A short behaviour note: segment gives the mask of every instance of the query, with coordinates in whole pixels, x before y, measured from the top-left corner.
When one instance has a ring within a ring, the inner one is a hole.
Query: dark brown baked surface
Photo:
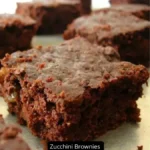
[[[124,4],[128,3],[139,4],[143,4],[150,5],[150,4],[149,0],[110,0],[110,3],[113,4]]]
[[[30,150],[29,146],[26,144],[20,135],[21,131],[21,129],[13,125],[6,125],[2,117],[2,115],[0,115],[0,150]]]
[[[5,57],[3,56],[7,53],[11,53],[17,50],[24,50],[30,48],[31,44],[32,37],[35,35],[36,29],[36,22],[32,19],[28,17],[24,17],[20,15],[19,15],[1,14],[0,17],[0,58]]]
[[[55,1],[51,0],[46,2],[45,1],[41,2],[36,2],[38,1],[32,2],[18,3],[17,6],[16,13],[32,17],[34,19],[37,21],[37,25],[39,28],[37,34],[52,34],[63,33],[67,26],[69,24],[76,18],[82,15],[83,14],[89,14],[91,11],[91,9],[87,8],[87,5],[86,5],[79,0],[59,0]]]
[[[91,8],[92,4],[91,0],[55,0],[55,4],[56,3],[61,3],[59,4],[67,3],[69,4],[73,3],[71,4],[76,3],[80,3],[81,4],[80,7],[81,7],[80,10],[82,14],[87,14],[91,12]],[[45,0],[32,0],[34,1],[32,2],[38,2],[41,1],[39,2],[43,1]],[[54,3],[54,1],[53,0],[49,0],[48,1],[49,2]],[[47,0],[46,0],[44,1],[47,1]]]
[[[83,14],[89,14],[91,12],[92,2],[91,0],[79,0],[81,1],[82,9],[81,9]]]
[[[127,4],[121,5],[122,4],[118,5],[114,5],[109,9],[114,10],[122,11],[124,12],[131,13],[131,14],[143,19],[148,20],[150,20],[150,6],[145,5],[133,4]]]
[[[17,14],[13,15],[15,14],[1,14],[0,17],[0,27],[1,29],[6,28],[10,26],[21,26],[19,27],[23,26],[27,26],[34,25],[35,23],[35,21],[29,17],[22,16]]]
[[[45,48],[40,47],[37,49],[32,49],[28,51],[14,53],[11,55],[7,55],[2,61],[3,67],[0,72],[0,76],[3,92],[3,96],[9,107],[9,112],[16,114],[21,124],[27,124],[33,134],[46,141],[84,141],[91,140],[103,134],[109,130],[114,129],[121,125],[124,122],[140,122],[140,111],[137,107],[136,100],[142,96],[142,85],[147,81],[149,74],[146,68],[141,65],[135,65],[128,62],[120,62],[119,54],[111,47],[103,47],[90,43],[84,39],[78,37],[76,38],[65,42],[58,46]]]
[[[128,13],[123,12],[119,12],[115,10],[108,9],[104,9],[104,10],[93,13],[92,15],[86,16],[81,17],[75,20],[72,24],[68,26],[68,28],[64,33],[64,39],[69,39],[73,38],[77,35],[79,35],[89,40],[90,42],[99,44],[105,46],[111,45],[117,48],[122,60],[129,61],[136,64],[142,64],[148,66],[149,62],[149,36],[150,22],[136,17]]]

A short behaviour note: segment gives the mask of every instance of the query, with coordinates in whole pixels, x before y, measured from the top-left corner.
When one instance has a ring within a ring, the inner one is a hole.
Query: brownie
[[[79,0],[81,1],[82,9],[81,9],[83,13],[83,14],[87,14],[91,12],[91,8],[92,4],[91,0]]]
[[[111,47],[104,47],[92,44],[85,39],[79,37],[65,42],[58,46],[43,48],[41,47],[22,52],[17,52],[6,56],[2,61],[3,67],[0,73],[5,72],[1,76],[4,98],[7,103],[9,108],[9,112],[17,115],[20,123],[23,124],[27,124],[32,133],[45,141],[86,141],[91,140],[103,134],[112,129],[116,128],[125,122],[131,122],[135,123],[140,121],[140,111],[137,106],[136,101],[140,97],[142,96],[142,85],[148,81],[149,74],[146,68],[141,65],[135,65],[128,62],[120,61],[119,53]]]
[[[80,2],[81,5],[80,6],[81,8],[80,8],[81,9],[81,12],[82,14],[87,14],[91,12],[91,5],[92,5],[91,0],[65,0],[65,1],[70,1],[71,2],[71,1],[77,2],[77,1]],[[41,1],[53,1],[53,0],[31,0],[35,2],[37,2],[37,1],[39,2],[40,1],[41,2]],[[57,0],[59,2],[60,0]],[[62,0],[61,0],[62,1]],[[63,1],[64,1],[64,0]]]
[[[21,131],[21,129],[13,125],[6,125],[2,117],[2,115],[0,115],[0,150],[30,150],[29,146],[26,143],[20,135]]]
[[[150,21],[150,6],[145,5],[133,4],[125,4],[123,5],[114,5],[109,9],[114,10],[116,10],[126,12],[136,16],[143,19],[148,20]]]
[[[135,3],[139,4],[143,4],[150,5],[150,1],[148,0],[110,0],[110,3],[113,4],[123,4],[130,3],[137,4]]]
[[[67,26],[69,24],[76,18],[84,14],[90,13],[90,10],[86,9],[87,6],[83,3],[80,2],[80,0],[60,0],[52,1],[54,0],[50,0],[48,1],[39,2],[37,1],[32,2],[18,3],[17,6],[16,13],[19,14],[26,15],[31,17],[37,21],[38,30],[37,34],[52,34],[63,33]]]
[[[32,19],[28,17],[24,17],[20,15],[8,14],[0,14],[0,58],[5,57],[3,56],[7,53],[11,53],[17,50],[22,50],[29,49],[31,45],[31,42],[32,38],[35,34],[36,30],[36,22]]]
[[[103,9],[103,11],[97,11],[92,14],[88,16],[84,16],[77,19],[71,24],[69,25],[67,30],[64,33],[64,39],[69,39],[73,38],[77,35],[79,35],[89,40],[90,42],[99,44],[104,46],[108,46],[109,45],[115,47],[118,51],[121,57],[121,60],[129,61],[136,64],[142,64],[146,66],[150,65],[149,64],[149,36],[150,22],[142,19],[138,18],[137,17],[125,12],[119,12],[115,10],[109,9]]]
[[[143,150],[143,146],[137,146],[137,150]]]

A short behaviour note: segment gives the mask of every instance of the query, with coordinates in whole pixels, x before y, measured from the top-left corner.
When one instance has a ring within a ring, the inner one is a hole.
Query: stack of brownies
[[[8,47],[12,47],[16,50],[23,50],[30,47],[31,40],[35,33],[40,34],[50,34],[61,33],[65,30],[63,36],[66,41],[59,45],[55,46],[33,48],[26,51],[18,51],[11,54],[7,54],[1,60],[0,81],[2,94],[8,105],[9,112],[17,115],[19,123],[28,126],[32,133],[46,143],[49,141],[89,141],[105,133],[109,130],[116,128],[125,122],[138,122],[141,120],[140,115],[140,110],[137,105],[136,101],[142,96],[143,92],[142,85],[148,82],[149,74],[147,68],[149,65],[149,35],[150,25],[149,18],[150,6],[135,4],[118,5],[92,12],[91,14],[87,15],[91,11],[90,7],[91,1],[82,2],[78,0],[59,0],[59,2],[52,0],[49,2],[45,2],[19,3],[17,8],[16,15],[12,16],[4,16],[0,17],[0,38],[4,41],[0,43],[2,54],[13,51],[5,50]],[[22,18],[29,18],[25,20]]]

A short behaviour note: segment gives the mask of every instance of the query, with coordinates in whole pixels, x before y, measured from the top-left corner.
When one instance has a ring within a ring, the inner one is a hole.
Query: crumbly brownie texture
[[[26,144],[20,135],[21,131],[21,129],[15,126],[11,125],[7,126],[9,125],[6,125],[2,117],[2,115],[0,115],[0,150],[30,150],[29,146]]]
[[[30,48],[31,44],[31,41],[34,34],[35,36],[36,29],[35,24],[36,26],[36,22],[32,19],[28,17],[24,17],[19,15],[1,14],[0,17],[0,58],[5,57],[3,56],[7,53],[11,53],[17,50],[24,50]]]
[[[146,20],[150,20],[150,6],[145,5],[133,4],[125,4],[123,5],[114,5],[109,9],[112,10],[116,10],[126,12],[134,15],[138,17]]]
[[[63,33],[67,26],[69,24],[76,18],[80,16],[84,13],[89,13],[89,11],[84,11],[82,7],[83,7],[81,2],[79,1],[81,0],[54,0],[49,0],[51,1],[43,2],[34,2],[18,3],[17,6],[16,13],[29,16],[33,18],[37,21],[37,25],[39,28],[37,34],[52,34]]]
[[[90,43],[84,39],[80,38],[75,38],[75,39],[67,41],[59,46],[53,47],[34,49],[27,51],[14,53],[11,55],[7,55],[2,61],[3,67],[1,71],[6,75],[0,77],[4,79],[3,84],[3,95],[9,107],[9,112],[17,114],[20,124],[26,124],[31,130],[33,134],[39,137],[43,140],[50,141],[87,141],[103,134],[109,130],[117,128],[121,124],[126,121],[135,122],[141,121],[139,117],[140,111],[137,107],[136,101],[142,94],[142,84],[146,82],[149,76],[147,69],[141,65],[135,65],[128,62],[119,62],[119,55],[112,47],[100,47]]]
[[[150,22],[136,17],[127,13],[123,12],[118,13],[118,11],[106,9],[102,10],[104,11],[99,11],[92,14],[93,15],[85,16],[81,17],[77,19],[70,25],[69,25],[67,30],[65,31],[64,36],[65,39],[69,39],[73,38],[77,35],[79,35],[89,40],[90,42],[99,44],[105,46],[111,45],[117,48],[122,60],[128,61],[132,62],[136,64],[142,64],[146,66],[148,66],[149,62],[149,36]]]
[[[148,0],[110,0],[110,3],[113,4],[121,4],[132,3],[137,4],[135,3],[139,4],[143,4],[150,5],[150,1]]]

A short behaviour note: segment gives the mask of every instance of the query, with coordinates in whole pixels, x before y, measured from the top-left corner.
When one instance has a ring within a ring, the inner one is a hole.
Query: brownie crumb
[[[105,74],[104,77],[105,79],[109,79],[110,78],[110,74]]]
[[[138,150],[143,150],[143,146],[137,146]]]
[[[2,116],[1,114],[0,117],[0,150],[30,150],[29,146],[28,145],[23,139],[21,136],[22,130],[16,126],[12,125],[6,125]]]
[[[22,130],[14,126],[10,126],[12,127],[7,127],[4,129],[4,133],[1,137],[5,139],[11,139],[15,138],[18,134],[19,133],[23,132],[21,131]]]
[[[60,91],[59,98],[65,98],[65,92],[63,90],[61,93]]]
[[[29,58],[19,58],[18,57],[17,62],[21,63],[24,62],[32,62],[32,57],[27,57]]]
[[[49,77],[45,80],[48,82],[52,82],[53,80],[53,78],[51,77]]]
[[[43,69],[45,67],[45,63],[42,63],[38,65],[39,70],[40,69]]]

